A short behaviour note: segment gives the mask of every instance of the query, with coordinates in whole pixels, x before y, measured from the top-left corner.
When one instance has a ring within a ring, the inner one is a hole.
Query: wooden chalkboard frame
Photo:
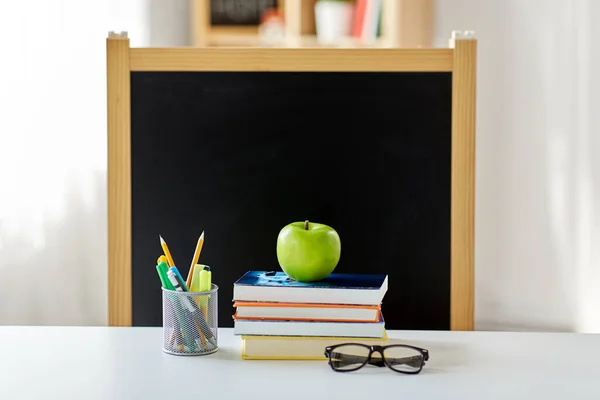
[[[452,72],[451,233],[451,247],[450,330],[474,330],[474,227],[476,99],[476,59],[477,41],[473,38],[455,40],[453,48],[419,49],[402,49],[398,48],[378,49],[246,48],[130,48],[127,32],[110,33],[107,42],[108,187],[108,313],[110,326],[132,326],[132,271],[131,132],[130,75],[132,71],[333,71]]]

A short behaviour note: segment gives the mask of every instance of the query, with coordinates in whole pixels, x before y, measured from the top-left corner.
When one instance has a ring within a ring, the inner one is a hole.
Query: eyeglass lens
[[[366,347],[354,345],[343,345],[332,350],[331,355],[331,365],[335,370],[348,371],[357,369],[365,365],[368,360],[370,349]]]
[[[423,356],[420,351],[409,347],[401,346],[392,346],[384,349],[384,356],[386,364],[392,369],[399,372],[407,372],[409,373],[419,371],[423,364]]]

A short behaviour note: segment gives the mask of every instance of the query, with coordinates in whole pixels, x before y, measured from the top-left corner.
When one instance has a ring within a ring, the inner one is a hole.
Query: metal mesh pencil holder
[[[218,286],[212,283],[210,291],[200,292],[180,292],[162,288],[163,322],[163,351],[170,354],[191,356],[211,354],[218,350]]]

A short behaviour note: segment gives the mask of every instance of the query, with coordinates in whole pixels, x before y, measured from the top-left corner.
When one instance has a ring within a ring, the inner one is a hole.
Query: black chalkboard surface
[[[219,326],[232,327],[232,291],[234,281],[248,270],[279,270],[274,247],[279,230],[289,222],[309,220],[334,226],[342,240],[342,256],[336,272],[388,273],[390,286],[382,304],[387,329],[450,329],[450,200],[451,178],[451,73],[175,72],[131,72],[132,266],[133,326],[162,326],[160,283],[155,271],[156,258],[162,253],[158,236],[163,235],[181,272],[187,274],[199,234],[204,230],[206,238],[200,262],[212,266],[213,282],[219,285]]]
[[[253,26],[259,25],[263,14],[267,10],[273,8],[277,8],[278,4],[278,0],[211,0],[210,5],[210,17],[211,25],[215,26],[220,25]]]

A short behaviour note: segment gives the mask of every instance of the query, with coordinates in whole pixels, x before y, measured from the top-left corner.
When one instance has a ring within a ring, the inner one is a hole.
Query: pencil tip
[[[159,236],[161,243],[165,241],[164,240],[160,234]]]
[[[200,239],[204,239],[204,231],[202,231],[200,238]]]

